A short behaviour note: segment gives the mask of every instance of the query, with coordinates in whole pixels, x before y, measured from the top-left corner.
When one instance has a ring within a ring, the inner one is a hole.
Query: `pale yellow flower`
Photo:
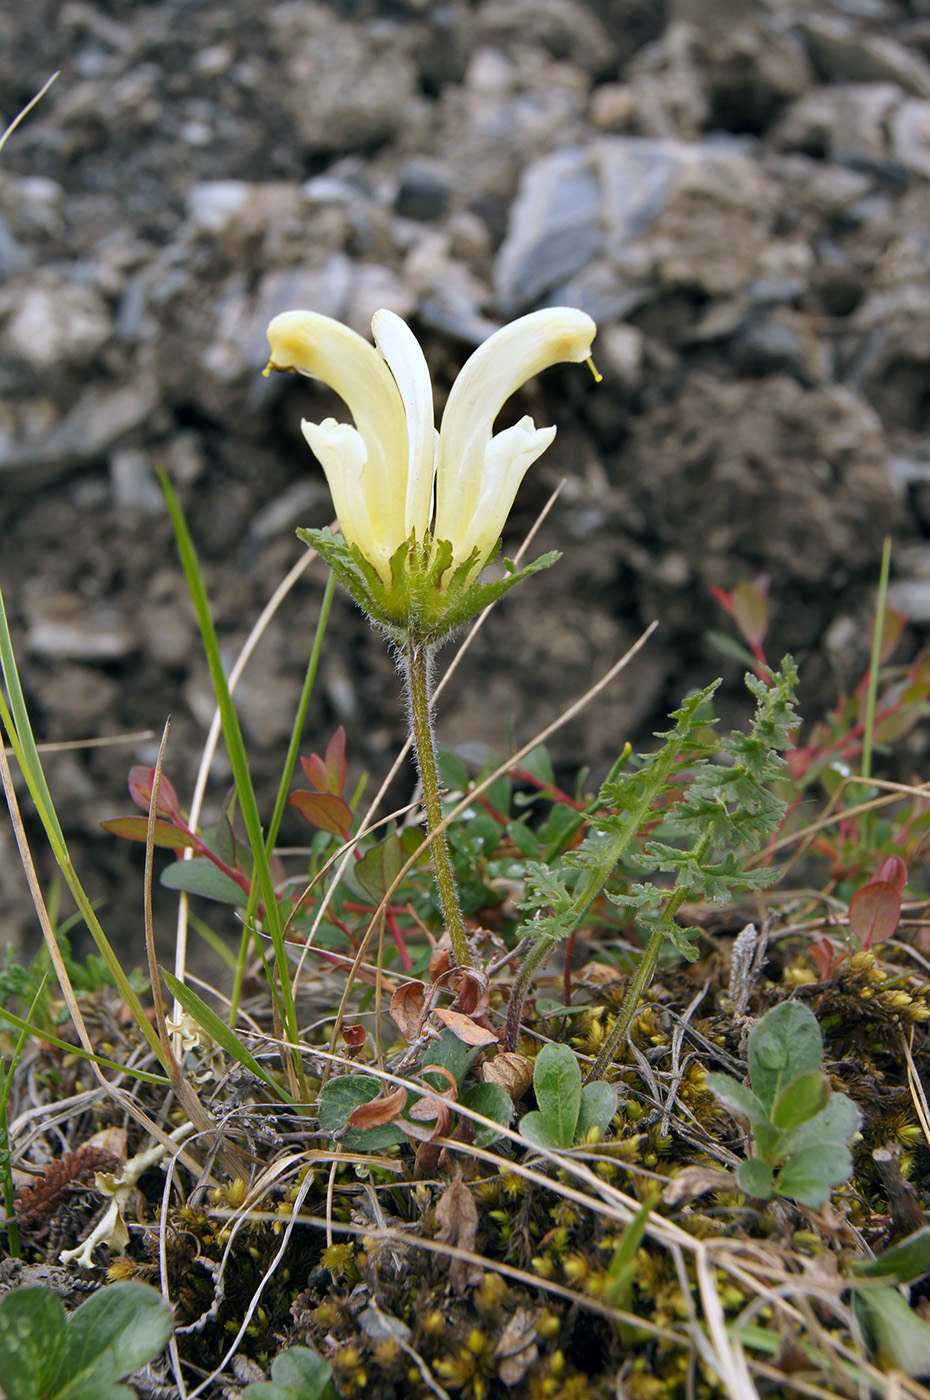
[[[438,435],[434,428],[431,380],[421,348],[405,322],[389,310],[377,311],[371,326],[377,349],[344,325],[315,313],[297,310],[277,316],[267,330],[271,351],[269,369],[292,369],[325,382],[346,402],[355,426],[329,418],[320,423],[302,422],[302,431],[325,471],[344,538],[358,548],[387,584],[390,580],[389,560],[412,535],[421,544],[429,537],[451,543],[453,568],[477,553],[471,576],[475,576],[493,552],[525,472],[554,439],[555,427],[538,429],[530,416],[496,435],[492,425],[506,400],[532,376],[557,362],[588,360],[596,327],[587,314],[567,307],[534,312],[497,331],[471,356],[452,387]]]

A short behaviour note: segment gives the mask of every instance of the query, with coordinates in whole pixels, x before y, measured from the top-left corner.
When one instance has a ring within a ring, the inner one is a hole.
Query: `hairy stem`
[[[511,1052],[515,1050],[518,1042],[522,1019],[522,1013],[526,998],[536,972],[545,959],[552,953],[557,940],[542,937],[532,946],[521,965],[517,976],[512,987],[504,1033],[501,1042],[502,1050]]]
[[[625,1039],[634,1016],[654,976],[662,946],[666,936],[663,927],[654,930],[641,958],[633,979],[629,987],[617,1020],[586,1078],[586,1082],[602,1078],[614,1055],[617,1048]],[[665,921],[673,919],[685,898],[686,890],[683,886],[674,890],[664,912]],[[710,848],[711,838],[705,834],[694,848],[694,861],[699,864]]]
[[[448,844],[444,830],[440,830],[442,818],[439,783],[430,712],[430,647],[411,638],[404,649],[412,732],[422,787],[428,827],[430,834],[433,866],[445,923],[449,934],[455,961],[462,968],[471,966],[464,921],[459,902]]]

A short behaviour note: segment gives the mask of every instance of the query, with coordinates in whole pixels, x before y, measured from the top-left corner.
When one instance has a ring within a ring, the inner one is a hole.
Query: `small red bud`
[[[130,795],[135,804],[147,815],[150,809],[155,768],[142,765],[135,765],[129,771],[128,784]],[[170,780],[162,773],[160,780],[156,816],[183,825],[178,796]]]
[[[891,855],[884,858],[877,866],[868,883],[886,882],[894,887],[899,896],[903,895],[907,879],[907,868],[903,859],[897,855]]]

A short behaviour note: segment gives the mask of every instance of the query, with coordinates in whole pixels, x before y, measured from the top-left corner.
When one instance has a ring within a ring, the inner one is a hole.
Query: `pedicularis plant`
[[[780,824],[785,804],[774,794],[793,724],[794,665],[746,677],[757,703],[749,733],[713,738],[712,685],[683,702],[656,752],[633,757],[626,747],[592,802],[558,791],[545,750],[534,752],[515,776],[538,794],[513,793],[510,778],[471,780],[459,761],[437,757],[430,718],[431,656],[453,630],[530,574],[555,562],[554,553],[488,582],[482,572],[498,557],[500,532],[525,471],[555,436],[526,418],[495,436],[492,426],[504,402],[529,376],[556,362],[589,360],[595,327],[581,311],[554,309],[528,315],[490,338],[470,359],[453,385],[438,434],[434,427],[430,379],[422,351],[406,324],[386,310],[373,318],[374,347],[346,327],[310,312],[284,313],[270,325],[271,370],[291,370],[324,380],[346,400],[355,423],[302,423],[303,433],[327,473],[342,531],[300,531],[395,647],[407,681],[411,729],[419,764],[430,836],[428,856],[410,829],[375,844],[359,828],[346,782],[345,734],[337,730],[324,755],[301,760],[312,789],[293,793],[290,800],[317,831],[307,889],[259,887],[253,869],[254,849],[235,835],[231,809],[211,832],[191,827],[166,776],[162,778],[153,822],[127,817],[108,824],[117,834],[173,847],[186,856],[163,874],[165,884],[241,904],[262,922],[271,916],[297,941],[312,933],[315,953],[338,964],[347,962],[344,941],[362,979],[365,942],[354,926],[383,912],[402,971],[415,970],[407,944],[412,914],[434,927],[439,912],[445,938],[430,959],[429,982],[413,978],[394,992],[391,1011],[415,1058],[445,1028],[475,1048],[498,1042],[506,1054],[517,1049],[525,1003],[537,973],[558,942],[573,938],[593,912],[602,923],[615,905],[619,927],[637,924],[646,944],[623,1007],[588,1077],[601,1079],[623,1039],[667,943],[693,960],[695,933],[679,924],[679,910],[687,898],[727,902],[734,893],[770,885],[776,871],[760,861],[750,870],[743,855],[758,852]],[[524,919],[512,932],[522,960],[514,980],[505,1025],[499,1036],[488,1019],[488,983],[466,920],[501,903],[498,881],[520,881]],[[395,1141],[416,1134],[400,1091],[394,1110],[365,1108],[359,1083],[350,1100],[325,1100],[326,1118],[357,1135],[390,1126]],[[325,925],[315,894],[334,840],[352,855],[341,892],[333,893]],[[155,771],[134,768],[129,791],[148,814]],[[203,1025],[204,1008],[171,980],[171,988]],[[431,858],[440,907],[432,909],[423,865]],[[364,1029],[346,1026],[343,1035],[355,1055],[362,1049]],[[457,810],[443,800],[441,780],[462,795]],[[498,1123],[508,1115],[498,1103],[482,1107]],[[531,821],[511,804],[536,805]],[[458,1073],[453,1092],[467,1092]],[[439,1003],[451,991],[452,1008]]]
[[[530,417],[495,435],[492,426],[505,401],[532,376],[557,362],[589,360],[596,327],[590,317],[573,309],[557,308],[528,315],[490,337],[470,358],[451,389],[439,434],[435,430],[430,376],[421,348],[404,321],[386,309],[376,313],[371,327],[377,349],[347,327],[315,313],[296,311],[277,316],[269,326],[270,370],[290,370],[326,381],[348,404],[356,425],[302,422],[303,433],[327,475],[342,533],[313,530],[298,533],[319,552],[368,616],[393,639],[406,672],[411,722],[432,842],[435,873],[455,960],[462,969],[472,962],[441,819],[439,786],[430,721],[430,675],[433,650],[457,628],[527,576],[555,562],[557,554],[547,554],[519,571],[509,564],[502,579],[481,582],[480,574],[499,552],[501,532],[525,472],[555,438],[555,428],[537,429]]]
[[[716,684],[690,697],[677,709],[657,751],[633,757],[626,746],[593,801],[559,791],[545,750],[535,750],[513,776],[537,793],[514,792],[510,777],[471,779],[459,760],[436,752],[430,716],[431,656],[454,629],[532,573],[555,562],[554,553],[488,582],[482,572],[500,552],[499,535],[523,474],[555,436],[526,418],[495,436],[491,427],[503,403],[529,376],[557,361],[589,359],[595,325],[581,312],[558,308],[525,317],[493,336],[470,358],[451,391],[439,434],[434,430],[430,381],[422,351],[404,322],[386,310],[373,318],[376,349],[343,325],[305,311],[278,316],[269,327],[270,370],[292,370],[324,380],[346,399],[356,425],[303,422],[303,433],[327,473],[342,531],[300,531],[393,644],[406,676],[410,718],[430,836],[427,853],[413,829],[374,842],[359,826],[346,782],[345,733],[338,729],[323,754],[301,760],[311,788],[292,793],[290,801],[317,831],[306,889],[259,880],[254,842],[237,836],[232,806],[212,830],[200,832],[188,822],[171,781],[162,774],[153,820],[127,816],[106,824],[116,834],[173,848],[185,857],[163,872],[163,884],[243,905],[247,920],[277,921],[279,941],[312,939],[315,954],[368,980],[360,923],[383,914],[402,972],[420,970],[407,945],[414,919],[435,928],[438,913],[444,937],[429,960],[429,981],[413,978],[394,990],[391,1011],[411,1049],[404,1066],[449,1030],[474,1048],[497,1043],[505,1054],[516,1051],[527,995],[550,953],[592,919],[636,926],[646,942],[624,1003],[587,1078],[602,1079],[629,1028],[666,945],[694,960],[694,930],[681,925],[678,913],[687,899],[726,903],[736,892],[764,888],[777,877],[770,863],[746,864],[777,831],[786,807],[776,792],[793,726],[794,664],[746,676],[757,706],[749,731],[715,739],[711,704]],[[522,922],[509,929],[519,962],[502,1031],[488,1020],[488,980],[468,924],[501,904],[500,882],[520,882]],[[401,1092],[393,1110],[365,1108],[359,1076],[351,1100],[325,1099],[326,1122],[361,1136],[389,1125],[394,1141],[417,1135]],[[351,857],[339,890],[328,893],[326,918],[317,895],[335,843]],[[215,1040],[221,1029],[194,994],[169,977],[170,989]],[[156,770],[135,767],[129,777],[132,798],[149,815]],[[497,1122],[507,1121],[504,1105],[464,1100]],[[366,1032],[347,1025],[342,1033],[353,1054],[360,1053]],[[440,902],[435,910],[423,868],[430,859]],[[458,806],[443,797],[442,785],[459,794]],[[468,1092],[457,1072],[453,1093]]]

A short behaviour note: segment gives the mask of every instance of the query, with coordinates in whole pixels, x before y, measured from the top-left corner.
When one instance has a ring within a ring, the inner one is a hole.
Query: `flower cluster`
[[[587,314],[566,307],[533,312],[495,333],[471,356],[452,386],[439,432],[435,431],[431,379],[421,347],[405,322],[389,310],[377,311],[372,324],[375,347],[343,324],[313,312],[293,311],[277,316],[269,326],[270,370],[292,370],[324,381],[346,402],[355,426],[329,418],[319,423],[302,422],[303,433],[326,473],[343,538],[324,531],[300,532],[319,551],[363,608],[391,632],[436,641],[493,599],[527,573],[554,561],[549,557],[493,583],[477,585],[478,576],[495,555],[503,527],[524,474],[555,437],[555,427],[538,428],[529,416],[495,435],[492,425],[506,400],[532,376],[557,362],[588,360],[596,326]]]

